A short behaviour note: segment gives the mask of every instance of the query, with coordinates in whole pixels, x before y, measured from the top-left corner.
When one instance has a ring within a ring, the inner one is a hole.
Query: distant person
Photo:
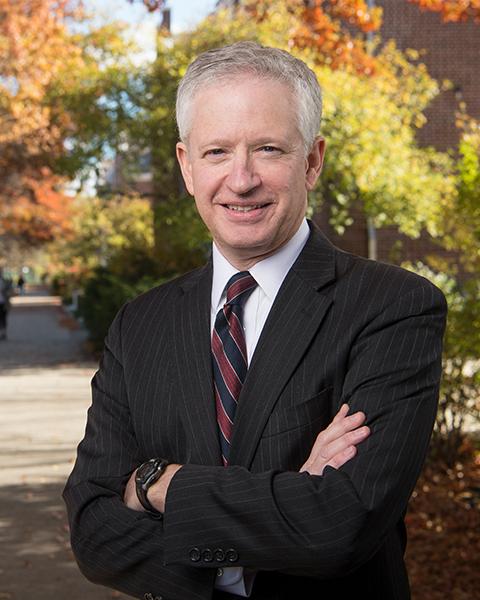
[[[17,286],[19,295],[24,295],[25,291],[24,289],[25,283],[25,281],[22,275],[20,275],[19,279],[18,277]]]
[[[7,314],[10,306],[11,286],[11,282],[5,278],[1,269],[0,270],[0,340],[5,340],[7,336],[6,329],[7,331]]]

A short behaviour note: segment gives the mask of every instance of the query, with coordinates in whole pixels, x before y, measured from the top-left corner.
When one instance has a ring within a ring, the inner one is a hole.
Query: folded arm
[[[121,331],[122,310],[112,325],[100,367],[92,382],[93,403],[89,410],[85,436],[78,449],[77,461],[63,493],[69,516],[72,548],[82,573],[92,581],[143,599],[144,594],[163,595],[170,600],[183,600],[187,597],[200,600],[210,598],[214,573],[196,570],[180,565],[164,565],[165,550],[163,524],[144,513],[129,509],[123,502],[125,487],[132,471],[142,462],[132,425],[121,361]]]
[[[353,345],[343,391],[343,399],[353,410],[365,412],[371,433],[366,442],[359,445],[357,456],[340,469],[326,468],[323,476],[289,472],[270,472],[253,474],[240,467],[230,467],[224,470],[205,466],[186,465],[176,473],[167,492],[165,520],[166,563],[207,567],[208,563],[194,558],[205,549],[231,547],[237,565],[264,570],[281,570],[328,578],[354,571],[377,551],[388,532],[402,516],[424,460],[436,412],[441,361],[441,348],[446,310],[444,298],[433,286],[422,284],[388,306],[367,325]]]

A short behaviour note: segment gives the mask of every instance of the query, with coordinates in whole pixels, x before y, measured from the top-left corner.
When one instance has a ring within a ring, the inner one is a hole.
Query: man
[[[405,530],[402,517],[423,462],[436,412],[445,304],[442,294],[426,280],[404,270],[356,257],[338,250],[305,218],[307,196],[321,172],[325,143],[318,135],[322,100],[316,78],[305,64],[282,51],[245,42],[204,53],[191,65],[179,87],[176,112],[180,135],[177,152],[185,183],[214,239],[212,261],[205,267],[144,294],[122,308],[111,326],[100,368],[93,380],[93,402],[75,467],[64,492],[72,529],[72,546],[82,571],[91,580],[148,600],[231,599],[248,596],[255,599],[342,599],[360,595],[380,600],[409,598],[408,579],[404,568]]]

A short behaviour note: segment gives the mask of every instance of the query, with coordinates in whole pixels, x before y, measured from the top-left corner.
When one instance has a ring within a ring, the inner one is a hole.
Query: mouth
[[[251,213],[258,214],[260,213],[271,205],[271,203],[265,203],[263,204],[222,204],[223,208],[230,212],[234,214],[246,214]]]
[[[255,204],[257,205],[224,205],[228,209],[237,212],[247,213],[261,208],[268,205]]]

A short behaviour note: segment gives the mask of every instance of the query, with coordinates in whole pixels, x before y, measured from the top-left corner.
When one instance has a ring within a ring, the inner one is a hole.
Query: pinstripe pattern
[[[203,558],[207,549],[236,549],[239,565],[260,569],[253,599],[345,599],[361,593],[373,600],[405,600],[410,597],[403,559],[405,534],[402,517],[424,458],[436,409],[442,336],[446,309],[442,294],[426,280],[397,268],[352,256],[334,248],[315,230],[279,291],[252,358],[241,395],[233,429],[229,468],[222,468],[213,397],[209,328],[211,265],[147,293],[124,307],[112,324],[101,366],[92,383],[93,395],[85,437],[79,447],[77,462],[64,492],[72,531],[72,546],[83,572],[91,579],[141,598],[147,591],[170,600],[211,599],[215,570],[209,561],[191,562],[190,549],[198,548]],[[359,447],[358,455],[338,471],[327,467],[323,478],[297,473],[320,430],[325,428],[343,401],[366,413],[372,436]],[[124,485],[135,466],[154,456],[165,456],[186,466],[177,473],[169,490],[163,524],[125,508],[121,501]],[[214,566],[233,566],[225,560]]]

